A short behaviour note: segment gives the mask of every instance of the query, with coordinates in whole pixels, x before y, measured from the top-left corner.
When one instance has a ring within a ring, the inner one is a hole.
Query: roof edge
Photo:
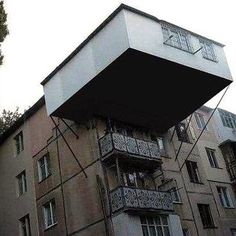
[[[1,135],[0,136],[0,144],[1,144],[13,133],[23,124],[24,124],[25,121],[32,116],[45,104],[45,99],[43,95],[36,103],[25,112],[24,113],[15,123],[11,126]]]

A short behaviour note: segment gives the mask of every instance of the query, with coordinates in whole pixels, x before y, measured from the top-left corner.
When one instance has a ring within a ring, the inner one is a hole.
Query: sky
[[[23,111],[33,105],[43,94],[43,89],[40,82],[62,61],[104,20],[122,3],[126,4],[153,15],[160,19],[165,20],[209,38],[213,39],[226,45],[224,49],[233,78],[236,80],[236,13],[235,15],[236,4],[236,0],[200,0],[196,1],[186,0],[170,1],[150,0],[124,0],[123,2],[115,0],[102,0],[96,1],[88,0],[84,1],[78,0],[69,0],[65,1],[59,0],[5,0],[5,9],[8,14],[8,25],[10,33],[7,37],[2,45],[2,51],[5,57],[3,64],[0,68],[0,110],[5,109],[15,110],[17,106]],[[230,111],[236,114],[236,82],[231,84],[229,89],[220,105],[220,107]],[[222,92],[205,105],[214,108],[221,96]]]

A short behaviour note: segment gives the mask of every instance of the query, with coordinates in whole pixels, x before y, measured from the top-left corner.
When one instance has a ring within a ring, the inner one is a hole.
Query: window
[[[23,133],[21,130],[21,132],[17,134],[14,138],[16,150],[16,151],[17,156],[20,152],[24,150],[23,139]]]
[[[185,125],[185,123],[179,123],[179,124],[175,126],[176,131],[178,138],[179,141],[185,142],[189,142],[189,139]]]
[[[207,204],[198,204],[198,207],[202,222],[204,228],[211,228],[215,227],[214,224],[212,216],[210,210],[210,206]]]
[[[226,187],[217,187],[217,189],[219,196],[220,201],[222,206],[226,208],[228,208],[232,207],[232,201],[231,201],[229,193]]]
[[[48,152],[47,154],[43,156],[43,157],[38,160],[38,169],[39,181],[41,181],[45,179],[51,174],[50,165],[50,160]]]
[[[207,59],[211,60],[216,62],[217,60],[216,61],[216,56],[213,48],[213,44],[211,42],[204,40],[201,39],[200,41],[199,39],[200,45],[202,48],[202,50],[201,51],[204,58]]]
[[[163,137],[156,137],[156,135],[151,134],[150,137],[152,141],[157,142],[157,143],[159,150],[160,155],[166,155],[164,143],[164,141]]]
[[[231,234],[232,236],[236,236],[236,229],[231,229]]]
[[[219,111],[220,116],[223,124],[226,128],[227,127],[234,129],[236,128],[236,115],[229,112],[225,111],[221,109],[218,109]]]
[[[50,201],[43,205],[44,220],[45,226],[46,229],[56,224],[55,209],[55,201],[54,199]]]
[[[158,235],[165,236],[170,236],[170,232],[168,224],[168,217],[164,215],[160,215],[156,217],[146,217],[142,216],[140,217],[141,223],[142,228],[143,236],[160,236]]]
[[[194,113],[194,114],[198,128],[201,129],[203,129],[204,128],[206,124],[204,118],[204,116],[202,114],[198,113]],[[207,126],[205,129],[207,130]]]
[[[17,178],[18,186],[18,196],[19,196],[26,192],[27,190],[26,175],[25,171],[21,172],[16,178]]]
[[[196,183],[201,183],[200,181],[200,177],[197,165],[197,162],[190,161],[186,161],[187,170],[190,178],[190,181]]]
[[[192,49],[189,42],[188,35],[187,33],[182,30],[175,29],[173,28],[174,27],[170,28],[166,26],[162,26],[163,37],[164,39],[164,43],[171,46],[181,49],[185,51],[192,52]]]
[[[172,187],[169,191],[170,191],[172,198],[173,202],[176,203],[181,203],[181,200],[178,189],[176,187]]]
[[[20,230],[20,236],[29,236],[31,235],[30,224],[30,220],[29,215],[27,215],[25,216],[20,219],[19,218]]]
[[[206,150],[206,154],[207,152],[208,159],[210,163],[211,167],[215,168],[219,168],[217,160],[215,155],[215,151],[214,149],[206,148],[205,148]]]

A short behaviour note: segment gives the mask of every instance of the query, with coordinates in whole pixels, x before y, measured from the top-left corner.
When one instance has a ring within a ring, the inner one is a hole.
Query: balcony
[[[127,136],[117,133],[109,133],[99,140],[100,153],[102,160],[106,163],[113,163],[118,156],[120,162],[128,162],[133,164],[133,166],[137,165],[141,165],[144,167],[155,168],[162,163],[159,148],[157,143],[153,142],[146,141],[139,139]]]
[[[142,189],[129,187],[119,187],[114,190],[110,192],[110,198],[112,210],[113,213],[121,210],[125,211],[136,212],[138,211],[143,212],[161,211],[159,210],[172,211],[173,209],[173,204],[171,196],[171,194],[167,192],[158,192],[160,191]]]

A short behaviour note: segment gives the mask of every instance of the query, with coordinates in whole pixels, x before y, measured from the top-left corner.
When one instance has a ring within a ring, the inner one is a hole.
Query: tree
[[[1,115],[0,118],[0,135],[4,132],[11,126],[20,118],[22,114],[20,113],[19,112],[19,108],[18,106],[14,112],[13,112],[9,110],[5,110],[5,109],[3,110]]]
[[[1,43],[2,43],[9,32],[8,33],[7,20],[7,15],[4,9],[3,1],[0,0],[0,65],[1,65],[3,60],[3,56],[1,52]]]

